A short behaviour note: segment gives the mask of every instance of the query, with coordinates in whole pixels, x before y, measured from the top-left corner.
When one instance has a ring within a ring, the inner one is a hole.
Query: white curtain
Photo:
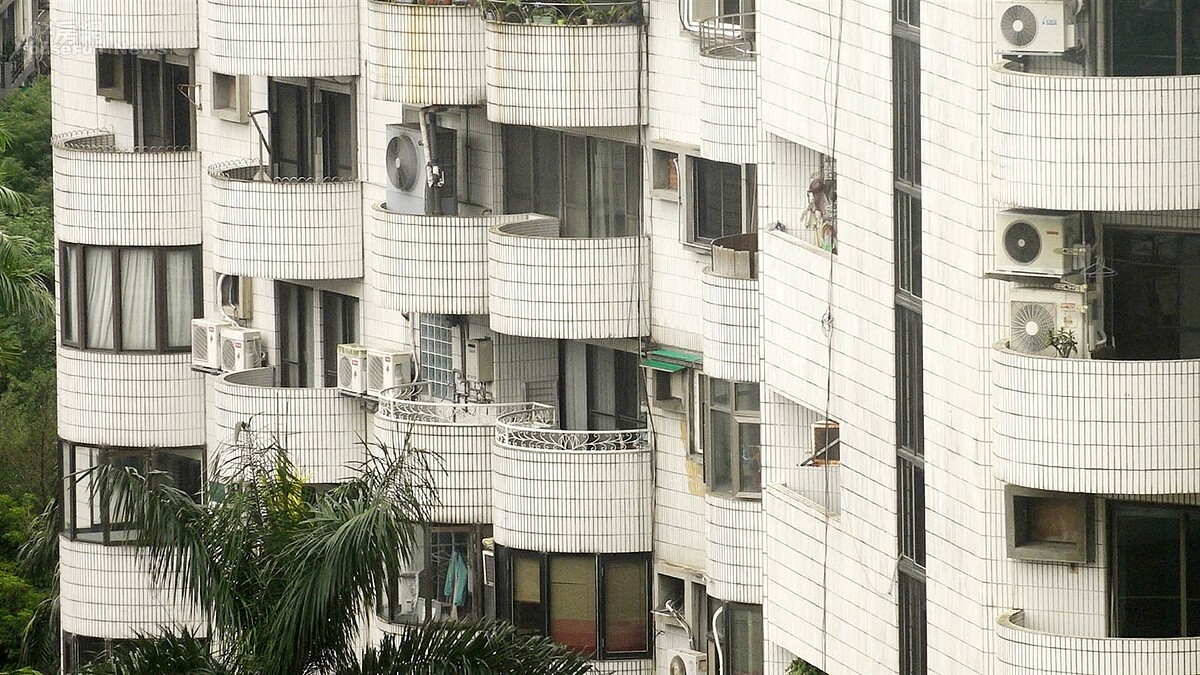
[[[121,251],[121,296],[122,318],[122,350],[155,350],[155,334],[156,330],[154,294],[154,251],[150,249],[129,249]]]
[[[167,252],[166,261],[167,347],[186,347],[190,345],[190,323],[194,316],[193,252],[189,250],[173,250]]]
[[[87,248],[85,252],[85,278],[87,301],[86,305],[87,321],[87,348],[113,349],[113,282],[112,275],[113,269],[112,250],[103,248]]]

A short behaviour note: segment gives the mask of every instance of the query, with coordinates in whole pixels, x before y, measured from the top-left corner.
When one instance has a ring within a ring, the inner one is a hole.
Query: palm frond
[[[39,318],[47,317],[53,310],[53,299],[37,267],[33,253],[34,242],[28,238],[12,235],[0,230],[0,314],[22,313]],[[0,186],[0,208],[3,208],[3,195],[4,189]]]
[[[582,675],[596,672],[586,658],[545,637],[522,635],[510,624],[492,621],[466,621],[462,622],[429,622],[408,627],[401,635],[385,638],[377,648],[369,648],[360,662],[336,671],[336,675],[457,675],[461,673],[509,675]]]
[[[209,652],[209,641],[199,637],[186,629],[177,632],[171,631],[161,636],[142,636],[116,644],[76,672],[82,675],[157,675],[186,673],[190,675],[234,675],[232,671],[216,656]]]

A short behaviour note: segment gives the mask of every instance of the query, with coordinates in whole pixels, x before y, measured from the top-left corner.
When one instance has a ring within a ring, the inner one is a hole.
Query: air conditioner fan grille
[[[1022,47],[1029,45],[1036,38],[1038,30],[1037,16],[1025,5],[1016,4],[1008,7],[1001,16],[1001,31],[1004,38],[1013,46]]]
[[[1042,245],[1041,236],[1036,227],[1025,221],[1015,221],[1006,227],[1003,240],[1005,251],[1009,258],[1018,264],[1031,264],[1041,255]]]

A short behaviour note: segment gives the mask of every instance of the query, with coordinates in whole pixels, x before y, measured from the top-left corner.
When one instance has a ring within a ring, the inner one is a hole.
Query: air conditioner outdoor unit
[[[221,329],[221,369],[227,372],[233,372],[257,368],[262,365],[264,353],[260,331],[232,326],[228,326]]]
[[[1066,330],[1073,334],[1077,344],[1076,351],[1067,355],[1080,358],[1088,358],[1096,343],[1097,333],[1090,324],[1088,302],[1089,296],[1095,301],[1095,294],[1049,288],[1012,287],[1009,294],[1010,328],[1008,346],[1014,351],[1026,354],[1058,357],[1059,353],[1050,342],[1050,331]]]
[[[1061,278],[1064,274],[1079,269],[1085,256],[1067,250],[1081,245],[1081,216],[1077,213],[1059,213],[1035,211],[1006,210],[997,213],[995,225],[997,239],[995,272],[1031,276]]]
[[[707,675],[708,671],[708,658],[706,653],[692,650],[667,650],[667,659],[670,675]]]
[[[207,370],[217,370],[221,369],[220,352],[220,336],[223,328],[233,326],[233,323],[225,319],[207,319],[201,318],[192,320],[192,367]]]
[[[430,130],[433,148],[427,148],[419,125],[395,125],[388,125],[385,165],[387,176],[386,209],[393,212],[420,215],[457,215],[457,133],[453,130],[433,126]]]
[[[394,350],[366,349],[366,367],[365,390],[367,395],[378,397],[383,390],[411,382],[413,377],[413,353]]]
[[[338,344],[337,349],[337,380],[339,389],[345,392],[358,395],[364,394],[366,390],[365,363],[368,349],[363,345],[357,344]]]
[[[995,50],[1000,53],[1015,54],[1060,54],[1076,46],[1075,16],[1078,0],[1000,0],[995,3]]]

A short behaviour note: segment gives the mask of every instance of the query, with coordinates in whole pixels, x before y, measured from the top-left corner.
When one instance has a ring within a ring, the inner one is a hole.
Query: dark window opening
[[[1131,360],[1164,360],[1200,358],[1200,262],[1200,234],[1137,231],[1113,228],[1105,232],[1106,263],[1116,273],[1105,280],[1106,306],[1109,313],[1105,325],[1111,327],[1113,358]]]
[[[358,326],[358,313],[359,301],[354,297],[331,292],[321,292],[322,310],[322,339],[324,386],[329,387],[338,386],[338,359],[337,348],[339,344],[357,343],[359,335]]]
[[[1109,510],[1110,536],[1110,596],[1111,602],[1110,631],[1113,637],[1160,638],[1200,636],[1200,509],[1125,503],[1114,503]]]
[[[316,80],[299,81],[272,79],[269,83],[269,104],[272,175],[276,178],[301,178],[321,180],[353,180],[357,172],[356,114],[352,87]]]
[[[280,356],[279,371],[280,385],[284,387],[312,387],[313,377],[313,360],[312,289],[284,282],[276,282],[276,317]]]

